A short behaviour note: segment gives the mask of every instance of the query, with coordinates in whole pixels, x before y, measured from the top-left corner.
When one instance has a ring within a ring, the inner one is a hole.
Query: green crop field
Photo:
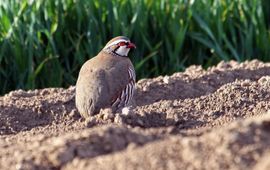
[[[135,65],[138,78],[158,76],[184,70],[188,66],[192,64],[200,64],[206,68],[222,60],[233,60],[242,61],[257,58],[264,61],[270,61],[270,1],[263,0],[134,0],[0,0],[0,94],[19,88],[28,89],[50,87],[65,87],[75,84],[79,69],[84,62],[98,53],[110,38],[120,35],[127,35],[138,47],[130,56]]]

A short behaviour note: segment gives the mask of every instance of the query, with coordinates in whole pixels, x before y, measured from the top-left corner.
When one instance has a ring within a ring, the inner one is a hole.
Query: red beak
[[[136,45],[130,42],[129,43],[127,46],[127,48],[134,49],[132,48],[136,48]]]

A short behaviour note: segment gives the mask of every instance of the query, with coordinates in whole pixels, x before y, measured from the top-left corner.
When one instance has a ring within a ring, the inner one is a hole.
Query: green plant
[[[89,58],[97,54],[108,40],[114,36],[125,35],[134,41],[138,48],[132,54],[132,59],[135,65],[138,78],[156,76],[162,74],[170,74],[176,71],[180,71],[192,64],[200,64],[206,67],[215,64],[221,60],[233,60],[241,61],[256,58],[266,61],[270,60],[270,50],[269,11],[270,5],[269,1],[257,0],[244,1],[238,0],[203,0],[199,1],[177,0],[88,0],[1,0],[0,6],[0,94],[19,88],[27,89],[66,86],[75,84],[78,72],[82,64]]]

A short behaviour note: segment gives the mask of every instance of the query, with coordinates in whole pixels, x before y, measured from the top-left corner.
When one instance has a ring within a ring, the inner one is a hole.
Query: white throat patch
[[[127,46],[121,46],[114,52],[117,54],[121,56],[127,56],[129,52],[130,49],[128,48],[125,47]]]

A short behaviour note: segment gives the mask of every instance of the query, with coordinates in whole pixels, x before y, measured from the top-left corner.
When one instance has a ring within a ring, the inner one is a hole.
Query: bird
[[[78,110],[81,116],[85,118],[95,115],[99,113],[101,109],[111,108],[111,111],[114,113],[127,106],[128,106],[133,96],[135,88],[136,76],[135,70],[131,60],[127,57],[131,49],[135,49],[136,45],[130,41],[128,37],[122,36],[117,36],[109,41],[101,51],[94,57],[86,61],[82,66],[79,72],[76,84],[75,91],[75,103]]]

